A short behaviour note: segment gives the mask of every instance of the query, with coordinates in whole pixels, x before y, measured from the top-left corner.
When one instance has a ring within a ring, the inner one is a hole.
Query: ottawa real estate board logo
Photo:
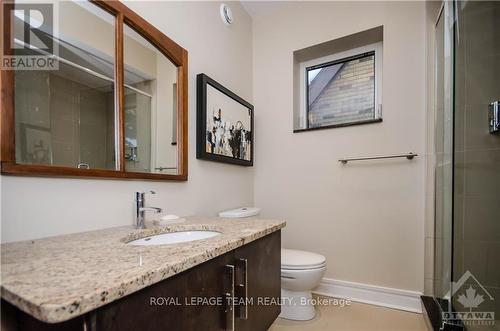
[[[58,53],[57,20],[55,21],[56,3],[26,2],[16,0],[16,2],[6,1],[2,1],[1,26],[4,38],[1,44],[1,60],[0,65],[2,70],[58,70]]]
[[[457,324],[467,326],[493,326],[495,323],[495,312],[484,308],[493,306],[494,298],[470,271],[466,271],[462,277],[456,282],[452,282],[451,287],[451,294],[452,302],[458,302],[453,305],[454,311],[443,313],[443,320],[447,321],[452,324]]]

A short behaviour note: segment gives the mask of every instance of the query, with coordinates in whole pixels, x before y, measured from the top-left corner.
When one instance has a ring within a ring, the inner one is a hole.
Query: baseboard
[[[344,298],[349,299],[353,301],[407,311],[418,313],[422,313],[422,310],[420,297],[422,293],[411,291],[390,288],[359,283],[345,281],[333,279],[323,278],[320,284],[313,292],[317,294],[331,297]]]

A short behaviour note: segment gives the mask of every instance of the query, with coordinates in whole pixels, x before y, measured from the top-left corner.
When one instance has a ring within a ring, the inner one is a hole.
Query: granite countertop
[[[280,229],[286,225],[284,221],[251,218],[242,220],[215,218],[189,217],[185,223],[163,226],[152,226],[142,230],[137,230],[130,226],[119,227],[34,240],[1,244],[1,297],[20,309],[40,320],[51,323],[61,322],[83,314],[165,279]],[[156,234],[184,230],[210,230],[222,232],[221,235],[208,239],[170,245],[146,246],[134,246],[124,244],[131,240]]]

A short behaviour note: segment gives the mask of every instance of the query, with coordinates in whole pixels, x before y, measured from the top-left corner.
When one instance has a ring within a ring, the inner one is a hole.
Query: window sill
[[[340,124],[331,125],[318,127],[301,129],[295,129],[294,128],[293,133],[299,133],[303,132],[319,130],[326,129],[338,128],[357,125],[362,125],[366,124],[379,123],[383,121],[382,118],[378,118],[380,119],[373,119],[361,121],[344,123]]]

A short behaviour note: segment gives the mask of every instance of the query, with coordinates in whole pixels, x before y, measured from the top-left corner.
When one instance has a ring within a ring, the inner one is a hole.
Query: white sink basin
[[[127,245],[142,246],[163,245],[174,244],[193,241],[211,238],[220,235],[221,233],[215,231],[195,230],[193,231],[184,231],[165,233],[147,237],[134,240],[126,244],[129,244]]]

